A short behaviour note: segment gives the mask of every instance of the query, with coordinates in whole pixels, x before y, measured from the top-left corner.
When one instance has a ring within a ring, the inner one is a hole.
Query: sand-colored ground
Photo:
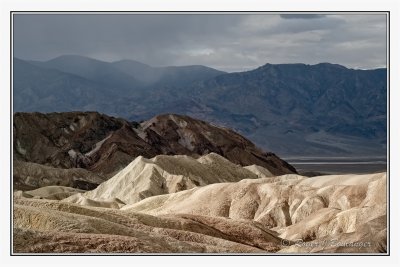
[[[84,193],[85,191],[83,190],[69,187],[59,186],[46,186],[33,190],[27,191],[23,191],[19,190],[14,192],[14,196],[16,197],[35,198],[41,199],[60,200],[67,198],[78,193]]]
[[[135,203],[148,197],[164,194],[173,193],[193,188],[199,186],[204,186],[209,184],[225,182],[236,182],[246,178],[255,179],[259,177],[256,173],[232,163],[218,154],[212,153],[196,159],[188,156],[168,156],[162,155],[149,159],[139,156],[134,161],[113,177],[94,190],[82,194],[78,194],[67,199],[65,201],[73,203],[79,203],[84,202],[88,199],[100,201],[109,200],[115,198],[127,204]],[[265,172],[269,172],[264,168],[258,167]]]
[[[68,169],[56,168],[36,163],[13,160],[13,178],[14,190],[25,190],[36,189],[42,187],[55,185],[87,189],[92,189],[106,180],[106,178],[100,175],[91,172],[81,168],[72,168]]]
[[[17,198],[14,204],[14,252],[40,252],[44,253],[61,252],[197,252],[246,252],[257,253],[274,252],[280,249],[281,239],[273,232],[268,230],[253,222],[229,220],[225,218],[187,215],[154,216],[122,210],[88,207],[48,200]]]
[[[386,251],[386,173],[362,175],[334,175],[309,178],[293,174],[271,177],[267,170],[257,166],[240,167],[215,154],[211,154],[197,159],[184,156],[158,156],[150,160],[139,157],[122,171],[92,191],[80,192],[61,200],[63,193],[72,193],[71,189],[50,187],[27,192],[14,193],[14,252],[96,252],[211,253],[273,253],[326,252],[377,253]]]

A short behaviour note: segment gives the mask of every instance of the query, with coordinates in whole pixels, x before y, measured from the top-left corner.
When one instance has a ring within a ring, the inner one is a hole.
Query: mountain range
[[[262,148],[282,156],[377,156],[386,155],[387,130],[387,69],[362,70],[350,69],[337,64],[323,63],[314,65],[298,64],[267,64],[256,69],[244,72],[227,73],[203,66],[159,67],[152,67],[136,61],[124,60],[110,63],[79,56],[63,56],[47,61],[27,61],[14,58],[13,67],[13,97],[14,111],[35,112],[96,111],[132,121],[145,121],[159,114],[170,113],[186,115],[230,128],[245,136]]]
[[[279,156],[369,156],[384,155],[386,151],[387,87],[385,69],[356,70],[328,63],[314,65],[296,64],[265,65],[247,72],[227,73],[203,66],[153,67],[136,61],[126,60],[111,63],[80,56],[63,56],[44,62],[13,59],[13,176],[12,239],[13,253],[325,253],[387,253],[387,172],[362,174],[320,175],[312,171],[309,178]]]

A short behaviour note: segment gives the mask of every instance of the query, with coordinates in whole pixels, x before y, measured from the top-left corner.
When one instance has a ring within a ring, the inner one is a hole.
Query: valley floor
[[[356,174],[364,174],[382,172],[387,172],[387,161],[385,157],[371,157],[373,158],[366,157],[362,158],[352,157],[332,157],[324,158],[308,157],[304,158],[287,158],[286,160],[292,165],[301,173],[312,173],[312,172],[324,174],[347,174],[351,173]]]

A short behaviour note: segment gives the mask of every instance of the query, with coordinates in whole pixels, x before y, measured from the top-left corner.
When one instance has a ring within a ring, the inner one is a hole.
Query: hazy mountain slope
[[[199,81],[211,78],[226,73],[207,67],[198,65],[190,66],[184,66],[152,67],[142,63],[132,60],[123,60],[111,63],[76,55],[64,55],[48,61],[29,61],[31,64],[76,75],[114,89],[118,95],[122,96],[123,93],[137,95],[143,87],[150,89],[154,87],[162,87],[169,86],[178,87],[189,84],[195,81]]]
[[[110,63],[80,56],[66,55],[47,61],[25,61],[14,57],[14,111],[57,112],[79,111],[92,110],[126,118],[130,118],[135,108],[141,107],[145,97],[158,94],[153,92],[163,91],[167,94],[176,95],[177,88],[204,79],[212,78],[225,72],[202,66],[160,67],[151,67],[145,64],[131,60],[127,60]],[[144,106],[147,112],[148,106]]]
[[[77,110],[86,110],[100,107],[104,103],[114,96],[114,92],[109,88],[97,83],[88,80],[78,76],[61,72],[57,70],[43,68],[30,64],[25,61],[14,58],[13,69],[14,69],[13,90],[13,107],[15,111],[36,111],[47,112]]]
[[[159,80],[162,76],[162,72],[161,70],[140,62],[132,60],[120,60],[122,61],[111,62],[112,66],[125,73],[126,74],[131,76],[140,81],[144,84],[146,85],[153,84]]]
[[[79,76],[97,83],[111,88],[116,91],[116,95],[122,96],[125,93],[129,94],[132,91],[140,89],[142,85],[138,80],[114,67],[110,63],[81,56],[73,55],[64,55],[45,62],[35,61],[31,61],[31,63],[39,66],[58,70],[66,73],[70,73]]]
[[[201,65],[185,66],[152,67],[136,61],[130,60],[120,60],[122,61],[113,62],[112,65],[127,74],[144,83],[150,87],[159,87],[164,88],[169,86],[180,87],[196,81],[206,80],[226,73],[221,71]]]

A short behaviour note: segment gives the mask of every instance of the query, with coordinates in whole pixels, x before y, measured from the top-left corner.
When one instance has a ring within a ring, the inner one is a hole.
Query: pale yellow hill
[[[59,186],[45,186],[47,187],[43,187],[33,190],[27,191],[21,192],[23,191],[18,191],[14,192],[14,196],[16,197],[39,198],[57,200],[61,200],[63,199],[79,193],[84,193],[85,191],[83,190],[69,187]]]
[[[307,178],[296,175],[286,175],[274,178],[254,179],[248,179],[233,183],[220,183],[176,193],[148,198],[140,202],[122,207],[124,211],[141,212],[157,216],[167,214],[183,214],[203,215],[217,217],[225,217],[237,220],[254,220],[267,228],[278,232],[280,237],[289,240],[316,240],[348,234],[357,237],[358,230],[364,228],[373,221],[386,216],[386,173],[366,175],[348,175]],[[375,242],[379,248],[386,244],[384,240],[380,239]],[[386,231],[386,223],[379,226],[379,231]],[[375,241],[374,233],[368,232]]]
[[[48,200],[17,198],[14,203],[14,242],[13,246],[15,252],[38,252],[42,253],[61,252],[116,252],[187,253],[199,252],[220,253],[228,252],[245,253],[258,253],[275,252],[281,248],[282,241],[274,232],[264,228],[256,223],[244,221],[230,220],[225,218],[189,215],[152,216],[146,214],[109,209],[79,206],[79,205]]]
[[[329,175],[310,178],[294,174],[272,176],[267,169],[257,166],[240,167],[215,154],[210,154],[196,159],[186,156],[159,156],[149,159],[138,157],[123,170],[94,190],[86,192],[64,187],[46,187],[31,191],[16,192],[14,196],[14,250],[20,252],[225,252],[255,253],[278,252],[282,253],[303,252],[346,252],[351,253],[386,252],[387,177],[385,173],[358,175]]]
[[[170,156],[162,155],[149,159],[142,157],[138,157],[124,169],[94,190],[78,195],[73,196],[63,201],[74,203],[83,203],[85,199],[97,201],[111,201],[116,198],[123,202],[128,204],[137,202],[148,197],[176,192],[210,184],[225,182],[236,182],[246,178],[255,179],[259,177],[256,174],[231,162],[219,155],[212,153],[197,159],[187,156]]]
[[[274,176],[267,168],[256,165],[245,166],[244,168],[254,173],[260,178],[268,177],[272,177]]]

